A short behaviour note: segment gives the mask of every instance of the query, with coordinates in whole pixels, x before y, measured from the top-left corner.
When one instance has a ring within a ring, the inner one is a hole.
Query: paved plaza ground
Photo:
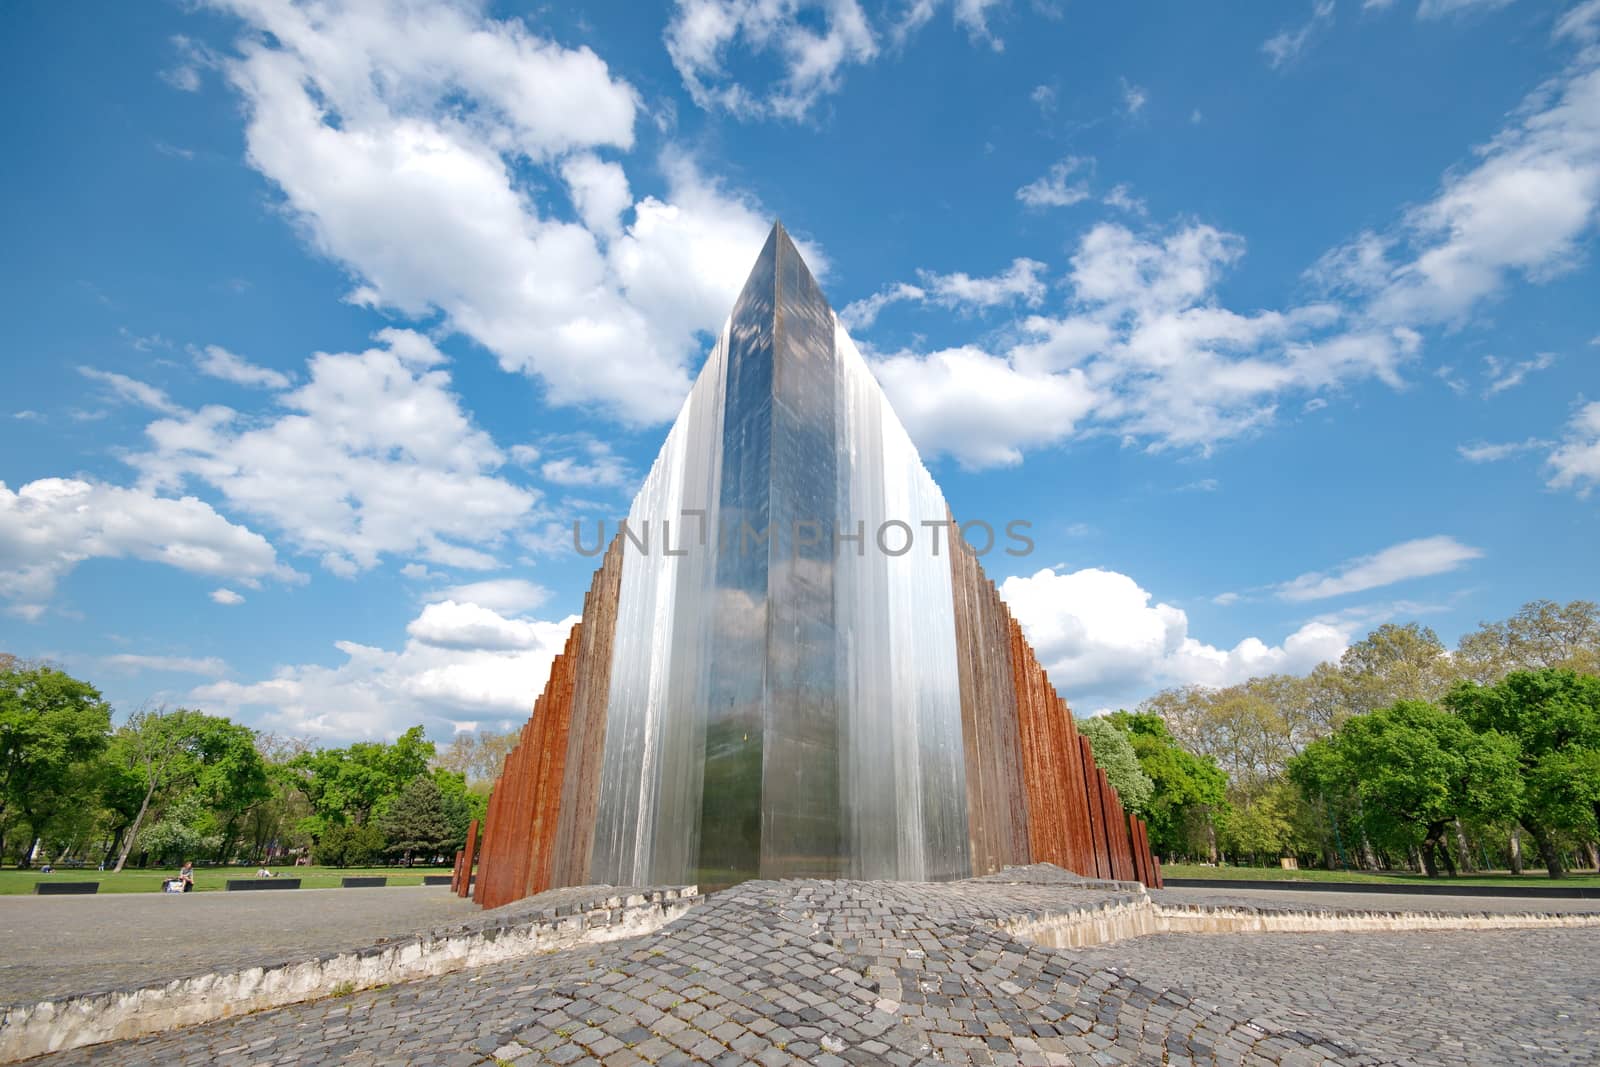
[[[993,1063],[1572,1064],[1596,1062],[1600,1036],[1600,927],[1495,931],[1153,935],[1080,950],[1047,949],[1020,941],[1000,929],[1006,921],[1139,900],[1138,892],[1087,883],[1052,868],[1038,866],[965,882],[934,885],[805,881],[747,883],[707,899],[656,933],[321,1000],[133,1041],[65,1052],[33,1062],[49,1067],[73,1064],[519,1064],[821,1064]],[[1171,890],[1150,895],[1156,900],[1241,904],[1262,908],[1393,907],[1364,893],[1353,903],[1321,893]],[[1409,910],[1478,913],[1505,910],[1503,898],[1409,898],[1398,905]],[[1526,901],[1535,911],[1594,912],[1599,901]]]
[[[321,889],[195,894],[137,894],[0,898],[0,999],[1,1004],[120,989],[202,973],[235,969],[361,946],[474,917],[481,909],[438,886],[359,889]]]

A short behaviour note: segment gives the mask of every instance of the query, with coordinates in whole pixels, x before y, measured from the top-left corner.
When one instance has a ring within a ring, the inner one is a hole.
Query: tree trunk
[[[1510,857],[1510,870],[1513,875],[1521,875],[1523,871],[1523,864],[1521,844],[1521,826],[1513,826],[1510,837],[1509,845]]]
[[[1561,878],[1565,875],[1560,854],[1551,836],[1543,827],[1535,825],[1527,825],[1526,828],[1533,839],[1545,864],[1550,878],[1555,879]]]
[[[1586,847],[1589,859],[1589,866],[1594,868],[1600,873],[1600,846],[1593,840],[1586,842]]]
[[[121,872],[125,867],[128,856],[132,849],[143,819],[146,814],[155,790],[155,778],[152,776],[140,809],[128,830],[120,853],[113,869],[113,873]]]
[[[1457,864],[1462,874],[1470,874],[1474,869],[1468,844],[1460,819],[1456,818],[1453,823],[1457,849]]]

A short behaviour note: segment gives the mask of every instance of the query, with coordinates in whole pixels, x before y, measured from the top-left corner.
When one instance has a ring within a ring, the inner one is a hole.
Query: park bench
[[[341,880],[341,886],[345,888],[358,888],[385,887],[387,883],[387,876],[344,876]]]
[[[452,875],[424,875],[422,883],[425,886],[448,886],[452,883],[453,879]]]
[[[99,882],[77,881],[40,881],[35,884],[34,891],[36,895],[75,895],[94,894],[98,892]]]
[[[301,879],[276,877],[270,878],[228,879],[225,887],[226,891],[282,890],[299,889],[301,885]]]

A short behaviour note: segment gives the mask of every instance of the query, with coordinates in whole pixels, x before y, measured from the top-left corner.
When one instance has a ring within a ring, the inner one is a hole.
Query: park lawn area
[[[46,875],[34,870],[0,869],[0,895],[33,894],[35,882],[44,881],[99,881],[99,893],[160,892],[164,881],[177,876],[178,870],[127,869],[120,873],[102,872],[93,869],[62,870]],[[450,874],[450,867],[303,867],[283,866],[271,868],[279,877],[301,878],[301,888],[337,888],[345,876],[387,876],[391,885],[420,885],[424,875]],[[257,867],[195,868],[195,891],[223,891],[227,880],[253,878]]]
[[[1600,887],[1600,874],[1589,872],[1570,873],[1563,879],[1553,880],[1540,868],[1529,868],[1519,877],[1506,871],[1482,872],[1452,879],[1445,875],[1434,879],[1412,872],[1378,872],[1313,869],[1287,870],[1277,867],[1211,867],[1195,864],[1162,864],[1162,873],[1167,878],[1333,882],[1366,882],[1402,884],[1524,886],[1529,887],[1578,885]]]

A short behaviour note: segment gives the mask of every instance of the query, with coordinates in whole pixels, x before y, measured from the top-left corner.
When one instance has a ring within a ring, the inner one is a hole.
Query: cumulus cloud
[[[919,285],[899,283],[887,287],[876,294],[850,304],[840,314],[841,320],[850,328],[865,328],[871,325],[884,308],[894,303],[905,302],[926,303],[963,312],[979,311],[1014,303],[1037,306],[1047,293],[1047,284],[1039,275],[1047,268],[1043,262],[1019,257],[1003,272],[996,275],[975,277],[963,272],[941,273],[924,269],[918,271]]]
[[[1587,496],[1600,481],[1600,402],[1591,402],[1582,406],[1569,422],[1563,439],[1547,460],[1553,473],[1547,483],[1553,489],[1576,489],[1580,496]]]
[[[1059,691],[1076,705],[1092,706],[1118,698],[1132,699],[1154,687],[1193,684],[1216,686],[1234,684],[1255,675],[1277,672],[1300,673],[1342,654],[1351,634],[1326,621],[1309,621],[1274,646],[1252,636],[1224,649],[1191,637],[1185,611],[1158,601],[1127,574],[1095,568],[1070,572],[1049,569],[1006,579],[999,589]]]
[[[253,682],[219,681],[195,688],[190,695],[193,700],[278,732],[333,741],[392,736],[421,721],[436,735],[448,735],[461,720],[491,717],[519,720],[526,717],[548,677],[551,663],[564,644],[576,616],[553,622],[508,618],[486,608],[447,601],[428,605],[408,627],[409,638],[398,651],[343,640],[334,644],[344,660],[336,665],[301,664],[281,666],[268,677]]]
[[[217,604],[225,606],[236,606],[245,602],[245,597],[233,590],[225,587],[216,589],[209,594],[210,599]]]
[[[535,35],[518,20],[493,20],[471,5],[379,5],[360,0],[309,4],[214,0],[252,28],[223,67],[246,106],[246,160],[277,186],[288,214],[317,251],[343,265],[358,281],[350,300],[419,319],[435,315],[494,353],[503,368],[539,378],[550,403],[599,409],[633,425],[672,418],[689,386],[688,364],[700,354],[700,335],[721,325],[770,224],[754,203],[704,177],[687,158],[668,152],[661,161],[669,193],[632,202],[626,173],[606,152],[632,149],[639,95],[588,48],[566,48]],[[807,254],[815,271],[827,265],[820,255]],[[568,204],[577,219],[560,217]]]
[[[1386,548],[1374,554],[1348,560],[1332,572],[1309,572],[1279,586],[1276,591],[1280,599],[1291,601],[1322,599],[1368,590],[1416,578],[1450,572],[1483,555],[1482,550],[1463,544],[1452,537],[1440,535],[1403,542]]]
[[[12,613],[31,619],[42,615],[60,580],[83,561],[96,558],[135,559],[165,564],[190,573],[247,582],[270,578],[293,580],[299,576],[278,560],[274,548],[262,535],[228,521],[208,504],[192,496],[163,497],[146,488],[125,488],[74,479],[48,478],[27,483],[14,492],[0,481],[0,600],[6,601]]]
[[[804,0],[779,4],[758,0],[678,0],[676,12],[665,34],[668,53],[692,98],[700,107],[724,109],[744,119],[770,116],[794,120],[804,118],[820,98],[840,90],[845,65],[869,62],[877,53],[877,40],[857,0]],[[774,54],[783,72],[767,93],[755,93],[725,72],[729,54],[741,47],[753,55]]]
[[[449,586],[429,595],[427,599],[432,602],[449,600],[482,606],[503,614],[518,615],[533,609],[548,601],[550,591],[526,579],[505,578],[487,580]]]
[[[873,371],[891,398],[896,413],[926,456],[949,454],[971,469],[1019,464],[1024,450],[1065,440],[1094,405],[1095,395],[1081,371],[1056,374],[1023,372],[1005,359],[968,347],[941,351],[922,356],[905,353],[875,359]]]
[[[1477,151],[1476,165],[1450,172],[1434,197],[1405,213],[1396,229],[1383,233],[1366,232],[1325,256],[1311,275],[1331,288],[1367,301],[1367,312],[1378,321],[1414,325],[1461,322],[1479,303],[1494,296],[1515,276],[1540,282],[1572,269],[1580,260],[1579,243],[1600,217],[1600,57],[1589,49],[1564,73],[1529,95],[1510,124]]]
[[[198,371],[209,376],[241,385],[274,389],[287,388],[291,381],[286,375],[271,369],[258,366],[220,346],[208,345],[192,350]]]
[[[1041,208],[1069,206],[1087,200],[1090,196],[1088,184],[1082,175],[1093,163],[1085,157],[1068,156],[1052,165],[1046,174],[1016,190],[1016,199],[1028,207]]]
[[[474,426],[450,388],[444,357],[429,339],[409,330],[385,329],[374,347],[358,353],[319,353],[309,360],[306,384],[274,397],[281,412],[262,418],[215,405],[158,420],[146,428],[150,450],[130,456],[145,489],[171,491],[195,482],[216,489],[232,509],[271,524],[303,551],[319,554],[326,569],[344,576],[373,567],[384,554],[411,554],[441,565],[483,569],[496,565],[492,551],[533,517],[538,495],[493,473],[506,461],[488,434]]]
[[[1241,314],[1218,305],[1215,292],[1227,269],[1243,255],[1242,239],[1204,224],[1190,224],[1165,235],[1136,233],[1125,226],[1100,222],[1081,237],[1067,277],[1071,298],[1063,313],[1032,315],[1015,324],[999,354],[972,345],[930,354],[901,353],[877,359],[874,368],[925,455],[948,453],[972,468],[1019,461],[1023,449],[1062,441],[1077,432],[1108,432],[1153,448],[1185,447],[1203,450],[1269,423],[1284,395],[1318,393],[1372,378],[1398,387],[1399,369],[1420,347],[1420,336],[1406,328],[1360,324],[1333,302]],[[1006,406],[1023,393],[1029,397],[1030,418],[1011,418]]]

